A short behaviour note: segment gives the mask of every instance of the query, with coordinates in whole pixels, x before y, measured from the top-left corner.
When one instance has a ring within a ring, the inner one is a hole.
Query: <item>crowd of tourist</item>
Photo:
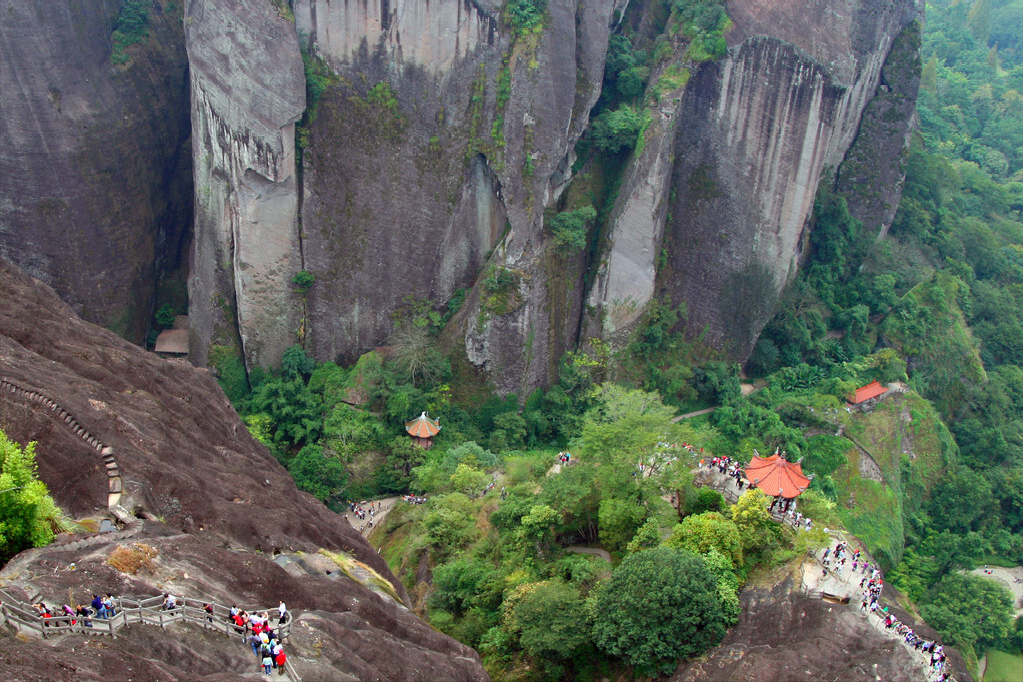
[[[420,496],[418,495],[408,494],[402,496],[401,500],[407,503],[416,505],[423,504],[427,502],[427,497],[424,495]]]
[[[259,667],[264,675],[270,675],[275,667],[280,675],[284,675],[287,658],[278,632],[281,626],[288,622],[290,615],[283,600],[275,613],[277,623],[275,629],[269,612],[249,613],[235,605],[231,606],[227,619],[239,634],[247,634],[246,641],[251,647],[259,662]],[[109,619],[117,614],[113,595],[108,593],[104,598],[94,594],[90,605],[78,604],[64,604],[58,614],[66,616],[72,626],[93,627],[92,618]],[[47,620],[55,617],[53,610],[41,601],[32,605],[42,619],[44,628],[48,626]],[[180,608],[178,597],[170,593],[165,593],[162,600],[162,610],[173,611]],[[212,625],[216,616],[212,603],[204,603],[202,607],[207,622]]]
[[[832,547],[825,548],[820,559],[822,567],[822,578],[826,578],[829,574],[838,579],[847,565],[851,568],[848,580],[855,580],[854,576],[861,574],[858,587],[863,590],[860,602],[860,611],[877,616],[882,619],[884,628],[892,632],[904,642],[906,646],[929,656],[929,666],[937,676],[936,682],[945,682],[952,677],[945,669],[946,658],[941,644],[918,636],[911,627],[901,622],[885,608],[881,606],[880,600],[884,585],[883,575],[879,567],[863,558],[859,549],[850,548],[843,540]]]

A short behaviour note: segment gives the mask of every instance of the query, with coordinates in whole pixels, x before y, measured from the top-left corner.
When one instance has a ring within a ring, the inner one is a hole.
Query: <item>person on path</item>
[[[176,606],[176,599],[173,595],[168,593],[164,595],[164,610],[173,610]]]
[[[288,620],[286,616],[287,612],[285,603],[286,602],[280,601],[278,608],[279,618],[279,625],[284,623]]]
[[[271,669],[273,665],[273,660],[269,654],[266,654],[262,659],[263,670],[265,675],[269,676],[271,673]]]
[[[251,634],[247,639],[256,657],[259,658],[260,654],[260,648],[261,640],[258,634]]]
[[[107,610],[101,598],[95,593],[91,602],[91,607],[96,613],[98,618],[105,619],[108,617]]]
[[[106,618],[110,618],[116,615],[114,604],[114,599],[112,593],[107,593],[105,598],[102,601],[103,604],[106,610]]]
[[[278,670],[278,674],[282,676],[285,674],[285,670],[286,656],[282,647],[276,655],[275,660]]]

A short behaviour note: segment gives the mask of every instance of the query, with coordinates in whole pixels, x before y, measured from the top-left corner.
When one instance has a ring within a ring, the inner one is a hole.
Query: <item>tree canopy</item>
[[[645,675],[667,674],[673,671],[680,660],[698,655],[721,640],[725,631],[725,619],[717,593],[716,580],[702,559],[691,552],[667,547],[659,547],[628,555],[614,571],[609,581],[598,589],[595,604],[594,641],[601,650],[621,658]]]

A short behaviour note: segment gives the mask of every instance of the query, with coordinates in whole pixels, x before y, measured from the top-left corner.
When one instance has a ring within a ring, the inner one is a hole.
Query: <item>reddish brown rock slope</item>
[[[70,538],[14,558],[0,575],[0,582],[61,604],[69,591],[80,602],[97,590],[147,597],[165,590],[226,603],[273,605],[282,598],[300,615],[290,647],[304,679],[421,680],[486,680],[475,652],[428,627],[403,606],[338,573],[329,576],[310,560],[308,569],[283,568],[271,559],[279,552],[301,560],[321,548],[345,552],[385,576],[403,601],[408,596],[373,549],[343,519],[303,492],[264,447],[250,437],[211,375],[182,361],[166,361],[80,319],[48,288],[0,259],[0,377],[50,398],[70,413],[91,434],[114,449],[126,490],[121,502],[139,514],[158,518],[129,539],[108,535],[68,547]],[[28,668],[49,679],[128,679],[131,668],[147,679],[194,679],[199,670],[232,678],[251,662],[236,640],[207,644],[199,629],[182,625],[167,646],[139,647],[139,637],[157,637],[140,625],[129,636],[87,645],[74,636],[54,648],[36,640],[16,644],[6,633],[1,636],[0,679],[30,679]],[[0,428],[18,442],[36,441],[40,474],[59,503],[76,516],[106,513],[107,478],[100,454],[38,404],[4,391],[0,396]],[[105,562],[118,544],[144,542],[159,551],[153,569],[129,578]],[[79,655],[69,656],[67,647],[79,647]],[[77,571],[63,571],[74,561]]]

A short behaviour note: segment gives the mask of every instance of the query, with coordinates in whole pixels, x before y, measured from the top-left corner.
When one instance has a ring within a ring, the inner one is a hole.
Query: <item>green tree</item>
[[[471,558],[460,558],[449,563],[439,566],[434,570],[432,580],[433,590],[429,597],[430,607],[441,609],[458,616],[473,608],[482,608],[491,612],[499,607],[501,599],[502,583],[497,572],[485,562]]]
[[[768,534],[774,523],[769,511],[768,496],[758,488],[751,488],[741,495],[732,509],[732,520],[739,529],[743,547],[748,549],[763,543],[764,536]]]
[[[465,463],[458,464],[454,473],[450,475],[450,480],[454,488],[471,499],[475,498],[481,495],[486,487],[490,480],[489,476],[485,473]]]
[[[337,457],[328,455],[320,445],[311,444],[303,447],[287,466],[299,489],[312,494],[322,501],[328,501],[342,492],[348,481],[348,475],[344,465]]]
[[[52,541],[55,527],[60,527],[62,513],[49,495],[45,484],[37,478],[34,441],[23,448],[9,439],[4,432],[0,430],[0,567],[16,554],[31,547],[41,547]]]
[[[946,576],[928,591],[921,606],[921,613],[928,622],[940,632],[946,642],[961,647],[970,647],[978,652],[1003,644],[1011,631],[1013,612],[1011,593],[1003,586],[992,580],[974,575],[954,573]]]
[[[560,580],[553,580],[521,587],[511,604],[506,621],[507,626],[517,632],[522,649],[536,662],[553,674],[559,674],[564,663],[572,660],[590,645],[589,616],[585,601],[576,587]]]
[[[698,554],[705,554],[713,550],[718,552],[729,560],[733,567],[741,567],[743,563],[743,550],[738,525],[717,512],[706,512],[701,514],[688,516],[675,526],[670,537],[664,544],[679,549],[685,549]]]
[[[491,469],[497,465],[497,456],[471,440],[448,450],[441,461],[441,467],[446,471],[453,473],[459,464],[464,464],[486,470]]]
[[[532,506],[527,514],[521,517],[521,524],[524,535],[533,543],[537,556],[542,560],[546,558],[546,553],[554,534],[554,526],[560,515],[550,506],[541,504]]]
[[[725,631],[725,619],[717,593],[716,579],[702,559],[691,552],[664,547],[629,554],[614,571],[610,579],[598,589],[595,599],[595,612],[598,616],[594,624],[593,634],[596,645],[606,653],[619,657],[643,675],[670,674],[676,667],[679,660],[696,656],[720,641]]]
[[[585,247],[587,242],[586,238],[588,230],[596,219],[597,215],[596,209],[589,205],[578,209],[559,213],[551,219],[550,225],[555,243],[562,252],[569,253],[574,253]]]
[[[605,111],[594,120],[592,126],[594,141],[601,150],[613,154],[623,149],[630,149],[636,146],[641,132],[645,127],[648,120],[642,110],[638,111],[629,105],[622,105],[616,109]]]

